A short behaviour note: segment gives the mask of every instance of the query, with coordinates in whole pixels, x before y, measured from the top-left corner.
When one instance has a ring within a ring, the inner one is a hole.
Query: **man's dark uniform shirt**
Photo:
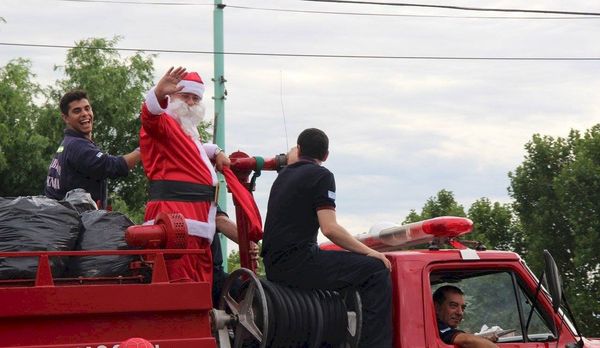
[[[266,220],[262,255],[265,259],[265,264],[272,264],[291,261],[297,257],[303,259],[304,254],[317,247],[317,237],[319,226],[317,211],[321,209],[335,209],[335,182],[333,174],[326,168],[321,166],[309,158],[301,157],[300,161],[290,165],[282,170],[273,184],[270,193]]]
[[[64,129],[65,136],[54,157],[49,167],[45,190],[45,196],[58,200],[63,199],[68,191],[79,187],[90,193],[94,201],[100,201],[103,208],[106,204],[107,192],[106,179],[128,175],[128,166],[123,156],[111,156],[102,152],[91,140],[86,139],[84,135],[71,129]]]
[[[440,337],[445,344],[453,344],[454,339],[457,334],[465,332],[460,330],[453,328],[449,326],[445,323],[437,319],[437,323]]]
[[[281,170],[271,189],[264,234],[262,255],[268,279],[290,286],[307,289],[344,290],[352,287],[359,291],[363,305],[363,325],[359,346],[373,348],[391,348],[392,344],[391,281],[389,272],[381,260],[352,252],[329,250],[320,250],[317,244],[317,235],[320,226],[317,212],[322,209],[335,209],[335,180],[332,173],[310,158],[301,157],[299,161]]]
[[[280,172],[271,189],[268,206],[262,252],[267,278],[289,286],[308,289],[342,290],[355,287],[360,293],[364,314],[362,331],[359,347],[380,348],[392,348],[391,310],[391,283],[389,271],[381,260],[351,252],[327,250],[320,250],[317,244],[317,236],[320,225],[317,212],[322,209],[335,209],[335,181],[332,173],[310,158],[300,157],[300,161],[290,165]]]

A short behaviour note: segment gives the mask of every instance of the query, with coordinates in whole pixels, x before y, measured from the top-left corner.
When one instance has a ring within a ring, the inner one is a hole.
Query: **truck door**
[[[533,300],[535,296],[535,286],[531,280],[526,281],[527,274],[519,272],[517,268],[509,268],[499,269],[498,265],[473,264],[471,269],[465,268],[465,263],[458,266],[432,266],[424,276],[429,278],[422,283],[431,285],[429,289],[424,292],[426,317],[430,323],[426,324],[426,330],[430,347],[452,347],[441,340],[438,334],[435,310],[432,295],[435,290],[445,285],[452,285],[462,290],[466,305],[462,320],[458,327],[462,331],[475,334],[484,334],[486,330],[502,330],[503,335],[499,338],[497,344],[501,347],[518,347],[523,348],[546,347],[550,344],[556,344],[556,334],[553,329],[551,312],[541,304]]]

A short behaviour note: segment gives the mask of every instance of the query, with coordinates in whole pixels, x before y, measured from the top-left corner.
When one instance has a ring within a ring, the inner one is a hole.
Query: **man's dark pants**
[[[363,308],[363,326],[359,347],[380,348],[392,348],[391,282],[390,273],[381,260],[345,251],[323,251],[315,245],[308,250],[293,250],[287,253],[285,257],[275,260],[265,259],[265,266],[268,280],[285,284],[289,286],[308,289],[343,290],[352,287],[357,289],[360,295]]]

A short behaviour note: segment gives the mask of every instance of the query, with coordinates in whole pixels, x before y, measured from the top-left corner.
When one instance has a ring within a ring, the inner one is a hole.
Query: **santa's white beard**
[[[202,102],[196,105],[190,106],[182,100],[174,98],[169,101],[167,109],[167,114],[174,118],[179,123],[186,134],[196,140],[200,140],[198,129],[198,126],[204,118],[205,112],[205,108]]]

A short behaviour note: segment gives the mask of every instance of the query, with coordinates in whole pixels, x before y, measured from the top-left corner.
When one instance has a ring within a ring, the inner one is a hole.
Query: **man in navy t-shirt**
[[[67,92],[61,99],[60,106],[62,119],[65,123],[64,137],[50,164],[45,187],[45,196],[59,200],[64,198],[67,192],[73,189],[80,188],[90,193],[93,200],[98,203],[99,208],[106,208],[107,202],[107,188],[106,179],[126,176],[130,170],[140,161],[140,153],[137,149],[130,153],[122,156],[112,156],[105,153],[93,143],[92,138],[94,115],[86,92],[79,90]]]
[[[298,161],[281,170],[271,189],[265,225],[262,251],[267,279],[298,288],[337,290],[356,288],[360,294],[363,307],[363,329],[359,344],[360,347],[379,348],[388,348],[392,347],[390,262],[383,254],[368,247],[356,239],[343,227],[337,223],[335,207],[336,186],[333,174],[321,165],[328,156],[328,137],[323,131],[313,128],[302,131],[297,140]],[[318,229],[336,245],[348,251],[332,251],[320,250],[317,244]]]
[[[466,308],[463,291],[457,287],[451,285],[447,285],[439,288],[434,292],[433,297],[435,308],[439,333],[440,337],[444,343],[469,348],[487,348],[498,347],[492,341],[497,339],[496,337],[488,339],[465,332],[457,328],[463,318],[464,311]]]

